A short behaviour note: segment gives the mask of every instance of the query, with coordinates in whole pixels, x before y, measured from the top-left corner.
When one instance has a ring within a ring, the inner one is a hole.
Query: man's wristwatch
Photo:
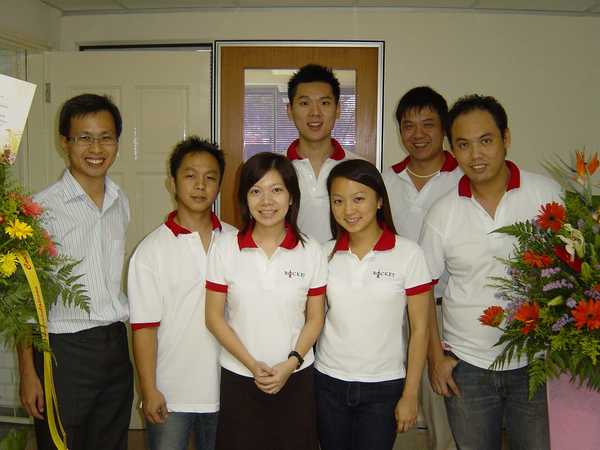
[[[299,369],[302,365],[304,361],[304,360],[300,354],[297,351],[293,350],[289,353],[288,358],[288,359],[291,357],[295,357],[298,361],[298,363],[296,369]]]

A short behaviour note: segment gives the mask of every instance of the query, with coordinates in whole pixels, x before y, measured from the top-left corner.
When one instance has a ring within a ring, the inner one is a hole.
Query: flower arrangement
[[[559,164],[546,164],[545,168],[565,189],[564,204],[554,202],[543,205],[536,219],[507,226],[495,231],[516,237],[515,251],[511,258],[503,261],[509,270],[506,278],[493,278],[493,286],[498,289],[497,297],[505,302],[505,306],[491,306],[484,311],[480,318],[481,324],[499,328],[503,333],[497,345],[506,345],[491,368],[500,368],[511,359],[525,357],[529,360],[529,391],[531,395],[548,380],[564,373],[570,374],[571,381],[600,392],[600,198],[593,195],[594,186],[592,179],[600,164],[597,153],[587,161],[583,152],[576,152],[576,168],[559,159]]]
[[[14,161],[14,152],[7,149],[0,156],[0,339],[8,347],[15,347],[20,344],[32,344],[41,351],[49,351],[48,344],[43,338],[45,323],[40,323],[29,278],[22,261],[27,261],[27,267],[29,271],[33,270],[37,275],[45,309],[47,311],[59,298],[67,305],[71,305],[89,311],[88,298],[82,285],[77,283],[80,276],[72,274],[77,262],[58,254],[57,246],[42,225],[43,208],[24,192],[22,188],[9,177],[10,166]]]

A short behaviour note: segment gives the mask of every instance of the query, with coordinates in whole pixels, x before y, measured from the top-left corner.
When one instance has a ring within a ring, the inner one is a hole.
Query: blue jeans
[[[147,421],[147,430],[148,442],[150,450],[187,450],[190,433],[193,431],[195,439],[195,446],[196,450],[215,450],[215,442],[218,417],[218,413],[193,413],[171,412],[164,423],[160,424],[152,424]]]
[[[532,400],[528,400],[528,380],[527,367],[513,370],[495,371],[479,368],[460,359],[453,372],[453,377],[461,392],[462,397],[452,396],[445,399],[450,426],[459,450],[500,450],[501,446],[503,420],[506,425],[509,448],[513,450],[549,450],[549,431],[546,392],[545,387],[539,389]]]
[[[370,383],[362,382],[348,382],[333,378],[315,370],[315,390],[317,402],[317,416],[319,440],[322,450],[392,450],[396,436],[396,422],[394,414],[395,407],[402,394],[404,386],[404,379]]]

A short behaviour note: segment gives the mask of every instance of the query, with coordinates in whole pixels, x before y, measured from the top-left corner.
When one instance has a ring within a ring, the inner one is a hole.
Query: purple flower
[[[570,322],[574,321],[574,318],[571,317],[567,314],[563,314],[551,327],[554,332],[558,332],[566,325]]]
[[[566,302],[566,305],[570,308],[574,308],[577,304],[576,300],[575,300],[571,297],[569,297]]]
[[[600,291],[593,289],[589,289],[584,292],[585,295],[595,300],[600,300]]]
[[[549,278],[554,275],[560,272],[561,270],[560,268],[556,267],[554,268],[546,268],[541,270],[541,276],[544,278]]]
[[[565,279],[560,279],[551,282],[543,286],[542,290],[544,291],[542,292],[547,292],[552,290],[559,289],[563,288],[570,289],[574,287],[572,283]]]

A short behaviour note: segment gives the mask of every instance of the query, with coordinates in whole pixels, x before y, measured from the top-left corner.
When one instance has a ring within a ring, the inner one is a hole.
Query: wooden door
[[[219,125],[216,131],[220,145],[226,154],[227,166],[221,192],[220,209],[220,217],[227,222],[239,226],[239,220],[236,203],[237,181],[239,169],[243,161],[243,134],[245,85],[244,74],[246,69],[297,69],[306,64],[317,63],[334,69],[353,70],[356,74],[356,153],[377,165],[381,165],[381,113],[380,100],[382,79],[381,72],[382,48],[381,43],[367,46],[347,46],[343,43],[338,46],[290,46],[228,45],[220,46],[217,42],[218,98],[218,109]]]

